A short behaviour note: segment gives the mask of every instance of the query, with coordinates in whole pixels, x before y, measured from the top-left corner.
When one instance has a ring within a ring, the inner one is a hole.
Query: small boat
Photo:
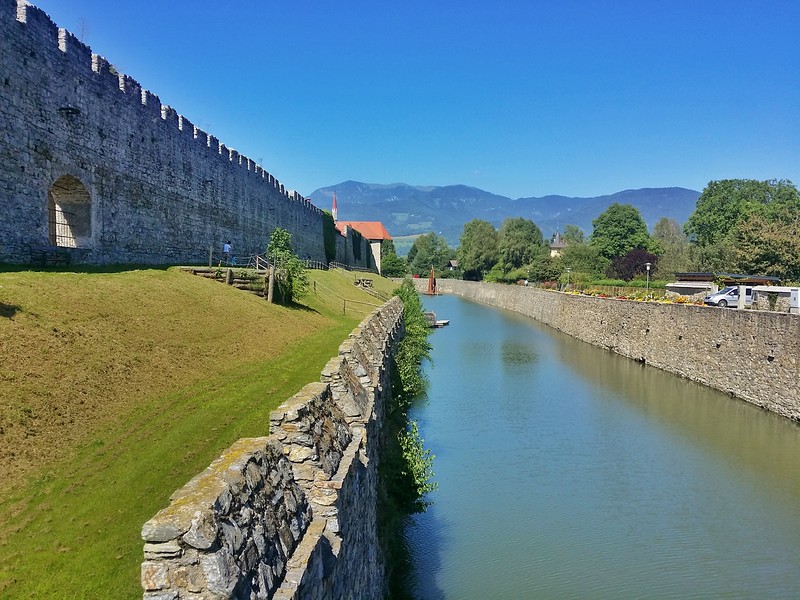
[[[448,320],[437,320],[435,312],[430,311],[426,311],[424,314],[428,327],[434,328],[438,328],[443,327],[449,324],[451,322]]]

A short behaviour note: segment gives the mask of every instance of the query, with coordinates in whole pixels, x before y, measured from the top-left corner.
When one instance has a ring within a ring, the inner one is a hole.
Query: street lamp
[[[566,268],[567,278],[567,282],[565,290],[566,288],[567,290],[570,282],[570,278],[571,268],[569,267]]]
[[[650,274],[651,264],[652,263],[649,262],[645,263],[646,269],[646,289],[649,294],[649,278]]]

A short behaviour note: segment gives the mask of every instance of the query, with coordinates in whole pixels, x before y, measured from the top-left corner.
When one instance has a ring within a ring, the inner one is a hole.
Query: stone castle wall
[[[391,393],[390,363],[397,341],[403,336],[403,304],[396,297],[367,317],[340,347],[339,354],[324,367],[320,383],[309,384],[270,415],[270,436],[239,440],[204,471],[171,496],[171,504],[146,523],[142,530],[145,560],[141,567],[145,600],[231,598],[317,599],[322,600],[382,598],[385,586],[384,565],[377,534],[377,473],[384,405]]]
[[[131,78],[118,72],[104,57],[94,54],[70,32],[58,28],[43,11],[20,0],[0,0],[0,243],[0,262],[29,263],[33,249],[55,246],[53,231],[66,232],[75,239],[57,245],[77,263],[203,264],[208,261],[210,247],[219,256],[224,242],[231,239],[236,257],[264,253],[272,230],[278,225],[292,232],[295,252],[302,258],[324,261],[321,210],[283,184],[257,164],[202,130]],[[74,220],[70,226],[50,224],[61,219]],[[50,197],[63,212],[54,217]]]
[[[571,295],[528,287],[443,279],[437,281],[440,290],[531,317],[581,340],[715,388],[796,421],[800,421],[800,315],[752,310],[719,309],[692,305],[663,304]]]

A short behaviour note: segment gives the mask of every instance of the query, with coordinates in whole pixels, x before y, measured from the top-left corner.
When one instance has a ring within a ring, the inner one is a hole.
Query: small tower
[[[562,252],[566,245],[566,243],[557,230],[550,245],[550,257],[556,257],[560,256]]]
[[[333,194],[332,211],[332,215],[334,222],[338,222],[338,210],[336,194],[335,189]]]

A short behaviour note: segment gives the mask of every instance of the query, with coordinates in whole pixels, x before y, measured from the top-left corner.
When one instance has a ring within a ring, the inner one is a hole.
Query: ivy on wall
[[[353,229],[352,230],[353,256],[356,261],[360,261],[362,253],[362,243],[363,237],[357,230]]]
[[[324,249],[327,263],[336,260],[336,237],[337,233],[333,216],[328,211],[323,211],[322,215],[323,233]]]

